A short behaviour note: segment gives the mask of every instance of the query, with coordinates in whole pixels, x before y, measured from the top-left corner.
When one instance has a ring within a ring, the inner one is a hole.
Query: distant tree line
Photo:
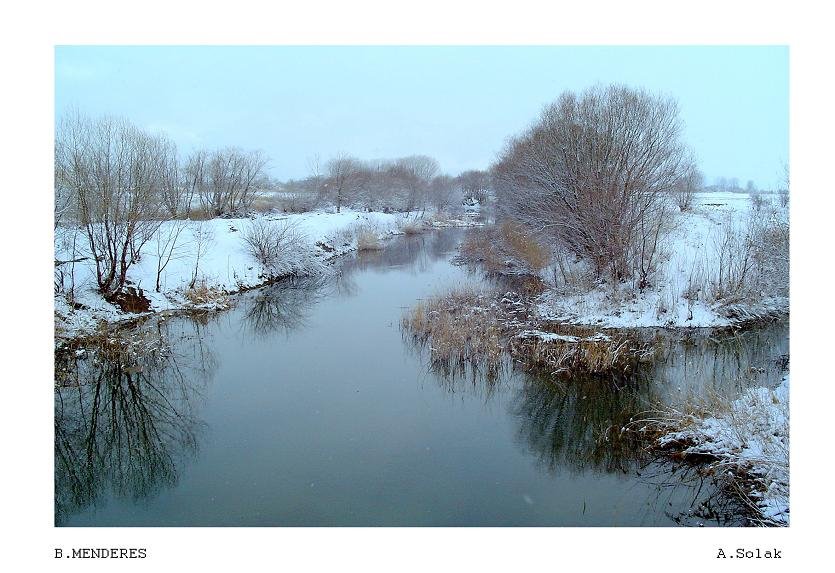
[[[198,149],[181,158],[175,144],[164,134],[149,132],[124,119],[113,117],[90,117],[74,111],[61,118],[56,130],[55,153],[55,226],[80,226],[95,269],[98,286],[105,298],[113,299],[125,285],[128,269],[139,260],[143,246],[152,239],[165,221],[248,214],[262,191],[282,191],[298,198],[301,210],[332,205],[338,213],[345,207],[384,211],[424,211],[430,207],[439,211],[461,205],[464,200],[484,203],[489,197],[490,176],[484,171],[468,171],[455,178],[441,173],[437,160],[422,154],[389,160],[363,161],[343,153],[322,164],[313,161],[309,178],[281,183],[270,179],[265,170],[269,160],[262,151],[236,148]],[[164,241],[157,237],[161,263],[156,281],[173,255],[181,228],[172,226]],[[56,261],[56,268],[60,265],[71,261]]]
[[[339,213],[345,207],[372,211],[399,212],[425,211],[430,208],[439,211],[460,207],[463,202],[468,201],[484,204],[489,201],[491,180],[487,171],[467,171],[455,177],[441,173],[438,161],[422,154],[393,159],[375,160],[362,160],[347,154],[339,154],[321,165],[317,159],[312,162],[310,176],[302,180],[288,181],[277,186],[283,191],[303,198],[301,205],[302,210],[331,204]]]

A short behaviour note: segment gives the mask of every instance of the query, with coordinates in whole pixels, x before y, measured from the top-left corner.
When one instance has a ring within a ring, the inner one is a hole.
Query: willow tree
[[[491,170],[500,213],[521,223],[537,234],[552,241],[555,248],[563,248],[590,261],[599,275],[608,272],[616,281],[636,276],[641,287],[645,287],[656,261],[660,237],[670,209],[669,196],[679,183],[692,169],[691,155],[681,139],[682,127],[676,102],[670,98],[618,85],[594,87],[579,94],[568,91],[544,109],[538,120],[520,136],[511,139]]]

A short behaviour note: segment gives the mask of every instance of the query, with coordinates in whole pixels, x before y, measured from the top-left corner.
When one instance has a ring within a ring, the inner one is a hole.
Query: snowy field
[[[749,294],[744,301],[718,298],[710,293],[710,285],[719,275],[720,250],[729,230],[733,229],[739,236],[732,243],[740,243],[751,218],[777,217],[787,221],[788,212],[779,206],[778,196],[771,194],[762,195],[769,204],[758,211],[754,209],[748,193],[697,193],[691,211],[675,213],[669,234],[661,248],[658,269],[649,287],[642,292],[629,282],[616,289],[601,285],[585,290],[564,293],[552,288],[543,295],[537,308],[540,318],[575,324],[605,327],[725,327],[749,318],[782,315],[788,312],[788,297],[765,292]]]
[[[222,294],[233,293],[260,285],[266,281],[265,270],[247,251],[243,236],[252,220],[247,218],[219,219],[203,221],[170,221],[163,223],[156,235],[143,246],[141,258],[127,271],[128,285],[142,290],[143,295],[151,301],[151,310],[155,312],[193,307],[196,303],[186,295],[193,278],[203,288]],[[358,229],[365,229],[377,235],[380,240],[403,232],[403,227],[422,222],[417,215],[344,210],[340,213],[318,211],[300,214],[265,215],[263,219],[271,225],[291,225],[299,236],[306,252],[295,256],[310,265],[320,265],[338,256],[357,249],[356,234]],[[103,299],[96,289],[95,266],[85,249],[86,237],[80,231],[75,238],[76,249],[74,254],[72,232],[58,230],[55,240],[55,255],[57,260],[70,260],[85,257],[89,259],[73,264],[62,265],[64,289],[73,288],[75,305],[71,305],[63,292],[55,295],[56,336],[68,338],[92,332],[100,321],[111,323],[133,317]],[[172,256],[160,277],[160,292],[156,292],[157,266],[163,249],[157,245],[173,234],[175,225],[183,225]],[[445,224],[458,224],[454,221]]]

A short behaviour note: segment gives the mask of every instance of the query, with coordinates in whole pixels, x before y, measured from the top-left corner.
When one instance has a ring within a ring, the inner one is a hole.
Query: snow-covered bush
[[[366,224],[359,226],[355,229],[356,236],[357,250],[364,251],[379,250],[383,248],[382,244],[379,238],[379,231],[375,225]]]
[[[242,238],[250,255],[263,266],[266,272],[273,276],[281,276],[293,274],[309,274],[318,271],[318,263],[314,258],[305,238],[294,225],[279,221],[272,221],[262,218],[256,218],[242,233]]]
[[[745,223],[739,224],[729,218],[714,239],[716,261],[712,267],[709,282],[710,294],[714,300],[730,301],[751,299],[766,296],[787,296],[789,264],[789,225],[787,220],[773,212],[769,217],[753,216]]]

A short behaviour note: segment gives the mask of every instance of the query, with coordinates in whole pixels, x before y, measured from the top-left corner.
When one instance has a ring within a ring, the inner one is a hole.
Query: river
[[[639,444],[617,431],[653,403],[672,403],[703,392],[737,393],[751,384],[774,384],[779,377],[779,361],[788,354],[788,326],[782,323],[735,335],[697,334],[685,342],[669,341],[663,358],[650,373],[628,382],[577,379],[557,382],[513,371],[493,381],[477,375],[451,379],[429,368],[426,353],[399,330],[402,313],[420,299],[462,284],[484,284],[482,278],[450,262],[466,229],[450,229],[393,239],[382,252],[361,253],[343,260],[338,277],[315,283],[281,284],[240,295],[231,310],[213,315],[150,320],[139,328],[152,343],[159,337],[171,349],[137,356],[115,352],[98,362],[93,352],[68,365],[81,382],[55,389],[55,521],[60,526],[605,526],[740,525],[733,507],[717,498],[713,484],[692,469],[648,457]]]

